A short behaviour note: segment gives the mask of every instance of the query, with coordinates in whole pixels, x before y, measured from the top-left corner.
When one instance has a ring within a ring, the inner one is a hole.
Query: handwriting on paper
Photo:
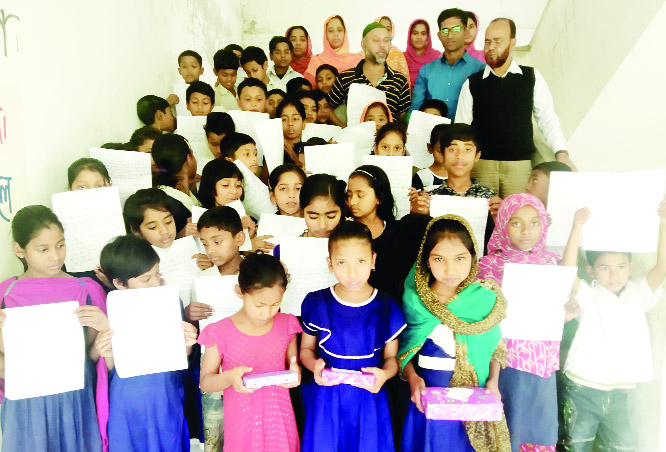
[[[11,222],[10,216],[12,213],[11,188],[10,184],[13,177],[4,176],[0,176],[0,218],[7,222]]]

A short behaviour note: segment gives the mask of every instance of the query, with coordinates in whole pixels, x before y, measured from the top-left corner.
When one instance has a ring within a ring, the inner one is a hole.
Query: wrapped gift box
[[[267,386],[272,386],[293,383],[298,381],[298,373],[288,370],[280,371],[258,374],[254,374],[243,376],[243,382],[246,388],[251,389],[255,389]]]
[[[486,421],[498,421],[502,420],[503,405],[499,398],[493,393],[486,393],[486,388],[459,388],[427,387],[421,398],[427,419],[436,420]]]
[[[331,368],[326,368],[322,370],[322,378],[325,382],[343,384],[353,384],[369,386],[374,386],[376,379],[374,374],[365,372],[351,370]]]

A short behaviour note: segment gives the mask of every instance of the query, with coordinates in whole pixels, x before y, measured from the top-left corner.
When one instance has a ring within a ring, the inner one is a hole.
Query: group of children
[[[590,451],[595,442],[608,450],[629,450],[634,446],[626,410],[632,387],[652,377],[649,333],[644,313],[659,301],[666,272],[666,202],[661,202],[657,264],[639,283],[630,282],[631,254],[611,252],[587,253],[589,283],[576,279],[566,311],[567,320],[580,325],[561,370],[559,341],[502,339],[501,324],[508,306],[501,289],[506,263],[577,266],[579,237],[591,212],[582,208],[576,214],[563,258],[546,248],[548,184],[551,171],[571,171],[566,165],[550,161],[535,167],[524,192],[502,199],[470,177],[481,152],[473,127],[463,124],[434,126],[427,149],[434,159],[430,168],[415,169],[409,197],[411,213],[398,219],[389,176],[379,166],[359,165],[345,181],[326,174],[309,174],[304,164],[302,134],[306,122],[326,122],[326,95],[339,71],[332,64],[317,67],[313,77],[322,93],[302,91],[308,79],[291,74],[285,53],[304,50],[300,27],[291,27],[292,39],[276,38],[271,41],[272,72],[268,70],[266,55],[258,48],[220,50],[214,56],[215,88],[197,80],[203,72],[201,57],[189,50],[179,56],[179,73],[188,85],[185,102],[192,115],[207,115],[205,132],[213,159],[200,169],[187,140],[173,132],[178,126],[171,107],[181,99],[146,96],[137,103],[138,116],[145,124],[126,144],[111,143],[107,146],[152,154],[153,188],[139,189],[124,202],[123,215],[127,234],[113,239],[102,249],[98,268],[76,276],[65,271],[65,230],[56,215],[45,206],[25,206],[12,220],[13,251],[23,263],[25,272],[0,284],[2,309],[76,300],[80,306],[75,312],[85,333],[87,348],[85,387],[80,391],[2,402],[3,451],[188,451],[191,437],[204,440],[205,450],[246,451],[531,451],[555,450],[558,441],[569,451]],[[239,312],[199,330],[199,322],[212,316],[213,307],[196,297],[182,309],[183,344],[189,357],[189,369],[123,378],[116,373],[105,299],[108,291],[162,286],[159,251],[169,249],[178,237],[198,236],[205,252],[192,256],[204,275],[237,276],[235,295],[243,302]],[[245,200],[246,178],[240,164],[265,183],[276,214],[304,218],[303,237],[328,238],[327,266],[337,281],[334,285],[308,294],[302,302],[300,318],[279,311],[291,270],[279,261],[280,248],[257,234],[257,219],[239,215],[229,204]],[[484,387],[502,399],[505,417],[500,421],[447,421],[426,419],[421,397],[427,387]],[[283,119],[284,162],[269,173],[252,137],[237,131],[228,113],[213,111],[214,106],[260,112]],[[430,199],[440,194],[488,199],[488,224],[486,243],[477,243],[468,220],[453,214],[430,218]],[[361,117],[377,123],[373,154],[385,156],[406,156],[406,132],[383,103],[372,103]],[[68,190],[91,189],[113,185],[105,166],[97,160],[86,158],[73,162],[68,171]],[[243,376],[286,370],[298,373],[297,382],[249,390]],[[374,383],[338,384],[322,376],[329,367],[365,373]],[[421,107],[424,112],[445,116],[446,104],[430,100]],[[195,223],[191,219],[194,205],[207,209]],[[250,76],[236,87],[239,65]],[[249,236],[252,252],[239,251]],[[286,93],[276,86],[275,78],[285,82]],[[0,309],[0,328],[6,316]]]

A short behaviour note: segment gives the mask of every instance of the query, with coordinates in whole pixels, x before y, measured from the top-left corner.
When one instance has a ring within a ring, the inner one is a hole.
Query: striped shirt
[[[411,98],[409,83],[404,75],[392,69],[385,63],[385,73],[376,88],[386,93],[387,104],[395,120],[397,120],[401,114],[407,112],[410,106]],[[363,72],[363,65],[366,60],[362,60],[356,67],[343,71],[336,79],[328,96],[329,103],[333,109],[346,102],[349,92],[349,88],[352,83],[358,83],[373,86]]]

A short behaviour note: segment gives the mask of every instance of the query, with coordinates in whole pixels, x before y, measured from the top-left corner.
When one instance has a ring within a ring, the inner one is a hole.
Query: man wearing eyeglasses
[[[474,74],[463,84],[455,116],[455,122],[471,124],[476,128],[480,136],[482,158],[475,164],[472,175],[479,183],[492,189],[502,197],[524,191],[525,184],[531,172],[531,160],[535,150],[532,121],[533,116],[547,143],[555,153],[555,159],[577,170],[568,154],[560,123],[554,109],[552,96],[545,81],[539,72],[534,68],[517,64],[510,55],[516,44],[516,26],[512,19],[498,18],[489,23],[485,36],[484,51],[487,66],[484,71]]]
[[[437,20],[439,32],[438,36],[444,48],[444,53],[441,59],[437,59],[423,66],[419,71],[412,95],[412,103],[409,111],[418,110],[423,102],[433,98],[445,102],[448,108],[447,118],[453,120],[455,116],[460,90],[465,80],[471,75],[483,69],[484,63],[472,57],[466,52],[464,43],[465,35],[465,24],[467,20],[467,13],[457,8],[443,10]]]

